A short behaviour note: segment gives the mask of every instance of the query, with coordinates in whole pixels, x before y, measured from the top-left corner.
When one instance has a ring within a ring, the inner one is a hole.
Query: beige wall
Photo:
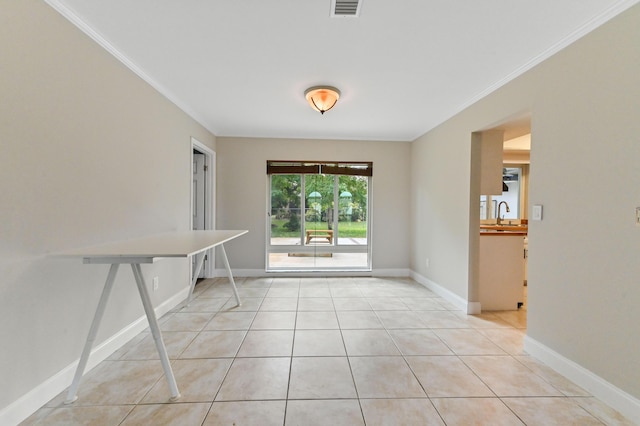
[[[191,135],[215,148],[215,138],[40,0],[21,1],[3,1],[0,8],[0,218],[0,309],[3,319],[0,323],[0,375],[1,379],[0,410],[78,359],[108,268],[98,265],[86,266],[77,261],[51,259],[48,254],[61,250],[156,232],[189,229]],[[130,269],[123,267],[120,272],[98,338],[100,342],[141,316],[143,312]],[[165,261],[142,267],[146,276],[160,276],[160,289],[152,296],[156,305],[180,291],[187,283],[188,268],[184,261]]]
[[[373,161],[373,188],[371,204],[371,216],[374,228],[372,244],[373,248],[373,270],[408,270],[409,256],[409,173],[408,169],[410,144],[399,142],[271,139],[250,139],[217,137],[217,222],[219,228],[236,229],[249,229],[249,234],[235,241],[226,248],[233,263],[234,269],[265,271],[265,254],[267,199],[266,160]]]
[[[544,221],[529,223],[528,337],[592,372],[636,398],[640,398],[640,312],[637,307],[640,296],[639,276],[640,228],[634,222],[635,207],[639,206],[640,170],[638,166],[640,125],[640,6],[636,5],[595,31],[415,141],[412,147],[412,242],[411,269],[465,299],[474,280],[473,259],[477,252],[473,210],[477,210],[477,191],[469,163],[475,161],[471,148],[471,132],[489,128],[508,117],[530,110],[532,118],[530,204],[544,204]],[[425,257],[431,257],[431,268],[425,268]]]

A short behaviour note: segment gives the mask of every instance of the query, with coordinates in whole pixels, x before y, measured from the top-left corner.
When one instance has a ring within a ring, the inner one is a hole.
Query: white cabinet
[[[524,239],[524,235],[512,235],[508,233],[481,233],[480,239],[479,264],[479,299],[482,311],[499,310],[518,310],[518,304],[524,301]]]

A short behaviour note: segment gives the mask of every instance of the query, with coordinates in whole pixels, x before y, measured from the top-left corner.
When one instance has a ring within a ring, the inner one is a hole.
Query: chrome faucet
[[[510,212],[510,209],[508,204],[506,201],[502,201],[498,204],[497,215],[497,222],[496,220],[497,225],[501,225],[502,220],[500,216],[501,206],[503,204],[504,204],[506,208],[506,212]]]

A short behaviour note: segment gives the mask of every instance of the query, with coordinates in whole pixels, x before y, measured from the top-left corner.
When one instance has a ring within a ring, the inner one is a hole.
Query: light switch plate
[[[542,219],[542,205],[533,205],[532,214],[532,220],[539,221],[543,220]]]

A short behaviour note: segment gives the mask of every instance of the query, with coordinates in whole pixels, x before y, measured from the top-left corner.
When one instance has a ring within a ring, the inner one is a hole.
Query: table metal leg
[[[187,299],[185,305],[187,305],[192,301],[194,289],[202,268],[206,254],[206,252],[201,252],[196,254],[195,263],[196,266],[193,272],[192,280],[191,281],[189,294]]]
[[[68,392],[67,398],[64,402],[67,404],[73,403],[77,398],[77,391],[80,380],[83,375],[101,320],[119,267],[119,264],[111,264],[105,284],[88,334],[73,380]]]
[[[230,284],[231,284],[237,304],[239,307],[241,304],[240,298],[238,293],[232,273],[226,253],[224,248],[224,244],[220,244],[221,253],[225,266]]]
[[[171,401],[175,401],[180,398],[180,394],[177,385],[170,363],[158,324],[156,317],[142,273],[140,264],[131,264],[132,269],[150,327],[155,343],[169,387],[171,395]]]

